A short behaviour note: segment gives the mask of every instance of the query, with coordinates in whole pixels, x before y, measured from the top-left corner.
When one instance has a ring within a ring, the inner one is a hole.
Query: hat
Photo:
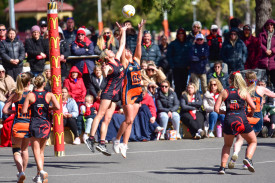
[[[198,39],[204,39],[204,38],[203,34],[197,34],[195,39],[197,40]]]
[[[44,70],[50,70],[51,68],[50,64],[45,64],[44,66]]]
[[[47,25],[47,22],[45,20],[41,20],[40,22],[40,26],[45,25]]]
[[[35,30],[36,31],[40,32],[40,27],[38,25],[34,25],[31,29],[32,34]]]
[[[251,32],[251,27],[248,25],[244,25],[243,28],[243,30],[250,30]]]
[[[31,71],[30,67],[23,67],[22,73],[23,72],[31,72]]]
[[[84,34],[86,36],[85,28],[81,27],[77,30],[77,34]]]
[[[87,36],[91,35],[91,31],[90,30],[86,28],[85,30],[86,36]]]
[[[5,71],[5,67],[4,69],[3,65],[0,65],[0,71]]]
[[[214,29],[218,29],[218,26],[216,25],[211,25],[211,30]]]

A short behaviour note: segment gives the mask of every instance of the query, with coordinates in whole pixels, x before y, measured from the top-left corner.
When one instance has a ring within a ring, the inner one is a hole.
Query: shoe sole
[[[96,150],[100,152],[106,156],[110,156],[112,155],[108,152],[104,151],[99,147],[97,145]]]
[[[252,167],[248,160],[244,159],[243,162],[243,164],[247,166],[249,171],[251,172],[255,172],[255,170],[253,166]]]
[[[223,175],[225,174],[225,171],[219,171],[218,174]]]
[[[237,162],[238,156],[237,155],[233,155],[231,158],[230,162],[228,163],[228,167],[229,169],[233,169],[235,166],[236,160]]]
[[[17,183],[24,183],[25,177],[26,179],[25,175],[22,175],[18,181]]]
[[[96,151],[92,148],[90,148],[89,144],[87,142],[85,143],[89,150],[94,153]]]

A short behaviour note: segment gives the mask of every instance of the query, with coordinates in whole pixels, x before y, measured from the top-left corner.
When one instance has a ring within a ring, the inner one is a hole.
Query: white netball
[[[135,8],[131,5],[125,5],[122,10],[123,16],[127,18],[130,18],[134,16],[135,14]]]

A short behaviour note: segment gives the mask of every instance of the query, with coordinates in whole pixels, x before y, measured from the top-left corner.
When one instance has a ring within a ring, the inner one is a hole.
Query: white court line
[[[81,176],[98,175],[104,175],[117,174],[121,174],[138,173],[146,173],[150,172],[167,171],[173,171],[177,170],[172,168],[168,169],[167,168],[165,169],[161,169],[145,170],[128,171],[118,172],[102,172],[94,173],[78,174],[66,174],[60,175],[62,174],[53,175],[49,175],[49,177],[56,177],[73,176]],[[256,164],[260,164],[271,163],[275,163],[275,160],[272,161],[255,162],[253,163]],[[0,179],[11,179],[15,177],[13,177],[0,177]],[[213,166],[204,166],[207,167],[213,167],[215,170],[215,167]],[[184,170],[178,170],[179,172],[182,171],[184,172]],[[242,164],[235,164],[238,165],[244,165]],[[185,168],[188,169],[188,167]]]

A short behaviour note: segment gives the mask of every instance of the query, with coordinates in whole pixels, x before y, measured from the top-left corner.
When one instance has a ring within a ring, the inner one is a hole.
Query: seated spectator
[[[106,77],[105,79],[102,74],[101,65],[96,65],[96,66],[92,75],[91,76],[91,82],[89,86],[90,86],[89,91],[86,93],[88,93],[94,97],[96,100],[99,96],[96,94],[101,90],[102,90],[106,87],[107,83]]]
[[[16,77],[22,72],[23,66],[23,61],[25,57],[25,49],[23,44],[16,36],[16,30],[12,28],[9,28],[7,32],[7,38],[1,42],[0,43],[0,57],[2,57],[2,62],[3,66],[6,70],[6,73],[11,76],[15,81],[16,79]]]
[[[214,110],[214,106],[217,100],[220,93],[222,92],[223,88],[219,80],[215,78],[211,78],[208,84],[208,91],[204,94],[203,103],[203,107],[205,111],[207,114],[207,119],[209,123],[208,133],[208,137],[212,138],[215,137],[214,133],[213,133],[215,125],[218,120],[220,120],[221,124],[223,124],[225,116],[224,114],[217,114]],[[221,110],[225,111],[226,109],[224,102],[223,102],[221,106]]]
[[[84,28],[79,28],[77,32],[77,35],[75,41],[72,42],[71,49],[71,54],[74,56],[93,55],[94,53],[94,47],[92,42],[86,37],[86,33]],[[87,73],[92,74],[95,66],[94,61],[93,59],[87,58],[83,59],[81,58],[79,59],[75,59],[71,61],[72,65],[77,67],[80,72],[83,73]]]
[[[45,62],[44,70],[42,74],[44,76],[46,85],[44,88],[45,91],[52,92],[52,84],[51,73],[51,69],[50,64],[49,62]]]
[[[157,45],[152,42],[152,38],[150,32],[151,31],[144,31],[143,41],[142,46],[142,53],[141,60],[152,61],[157,65],[159,64],[159,61],[161,57],[161,53],[159,48],[158,45]]]
[[[141,65],[140,65],[142,70],[146,71],[146,70],[148,66],[147,60],[146,62],[144,59],[141,63]]]
[[[6,72],[3,66],[4,65],[0,65],[0,118],[2,121],[2,110],[4,106],[6,101],[13,91],[14,90],[16,89],[16,84],[12,77],[6,74]]]
[[[220,51],[222,47],[222,37],[218,34],[218,30],[219,30],[217,25],[212,25],[210,35],[206,36],[208,47],[209,45],[209,61],[211,62],[215,62],[220,60]]]
[[[81,143],[77,129],[77,118],[79,113],[78,108],[78,106],[73,98],[71,98],[66,87],[63,87],[62,89],[62,93],[63,111],[63,122],[64,126],[68,126],[73,133],[75,138],[73,142],[74,145],[78,145],[81,144]]]
[[[99,36],[97,40],[97,44],[94,50],[94,52],[96,55],[100,55],[105,49],[112,50],[115,55],[119,48],[119,44],[118,40],[114,37],[113,32],[109,29],[111,28],[105,27],[102,32],[101,36]]]
[[[223,72],[222,71],[223,68],[222,67],[223,63],[222,65],[222,62],[218,61],[214,63],[214,72],[210,72],[208,75],[208,82],[211,78],[215,78],[219,79],[219,80],[221,83],[223,87],[223,88],[227,88],[229,86],[228,83],[228,74],[227,74]]]
[[[148,93],[154,100],[154,102],[156,98],[158,93],[158,87],[154,82],[150,82],[147,87],[147,91]]]
[[[34,76],[36,76],[40,74],[42,74],[46,58],[49,58],[49,45],[48,41],[40,38],[40,30],[39,26],[35,25],[36,26],[33,26],[31,30],[32,34],[32,38],[26,40],[25,45],[26,52],[28,56],[27,59],[27,60],[30,64],[31,71]]]
[[[201,139],[204,135],[205,134],[203,129],[204,125],[204,116],[202,112],[201,105],[202,107],[202,100],[200,95],[197,91],[196,85],[195,84],[190,82],[187,87],[187,90],[183,92],[181,99],[180,106],[181,104],[181,121],[189,128],[190,132],[193,137],[193,139]]]
[[[201,34],[197,34],[195,41],[195,43],[192,48],[191,57],[191,66],[190,70],[191,74],[191,82],[195,83],[197,88],[199,88],[199,79],[201,82],[201,87],[204,94],[207,90],[207,83],[206,70],[206,66],[208,63],[209,49],[207,43],[204,43],[204,36]]]
[[[196,35],[201,33],[201,31],[202,25],[200,21],[194,21],[192,25],[192,31],[190,31],[189,35],[187,37],[187,41],[192,44],[194,44],[196,36],[198,36]]]
[[[175,92],[170,89],[170,85],[169,81],[165,80],[161,82],[160,90],[157,97],[156,101],[158,114],[158,118],[160,123],[160,126],[164,128],[160,139],[164,139],[166,132],[167,125],[169,120],[172,121],[173,127],[177,132],[177,138],[181,139],[181,135],[179,133],[180,121],[180,117],[177,111],[179,107],[179,101]]]
[[[86,89],[82,78],[82,74],[78,69],[76,66],[73,66],[70,71],[69,75],[64,81],[64,82],[63,86],[67,88],[70,96],[78,103],[78,105],[84,102],[86,94]]]
[[[146,71],[147,72],[141,72],[142,78],[143,86],[147,87],[150,82],[158,83],[158,84],[165,80],[166,78],[165,74],[159,69],[157,69],[156,65],[151,63],[152,64],[148,64]]]

